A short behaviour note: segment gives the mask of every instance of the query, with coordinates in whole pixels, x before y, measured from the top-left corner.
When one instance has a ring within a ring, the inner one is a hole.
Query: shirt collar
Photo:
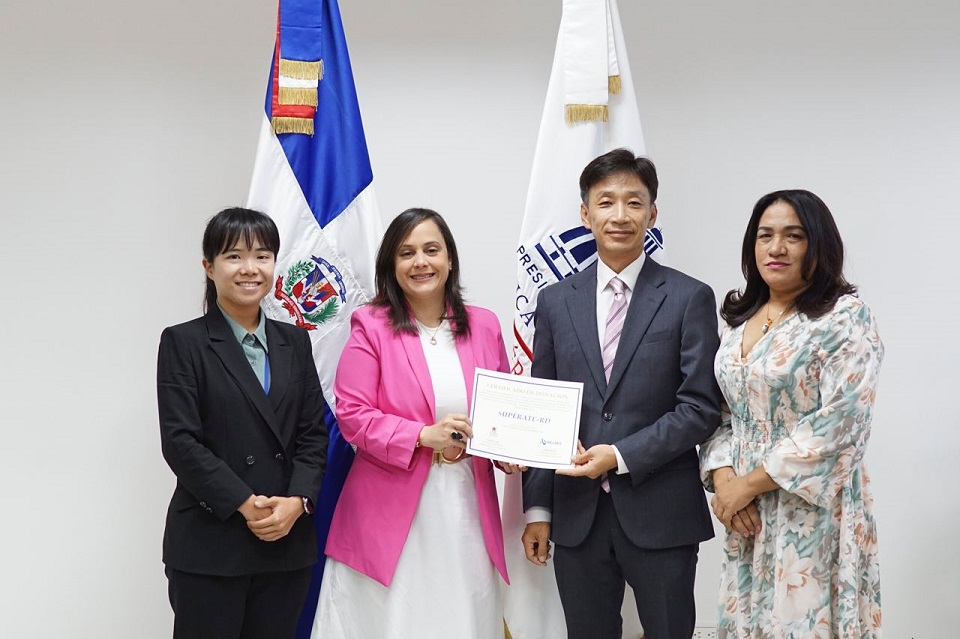
[[[243,341],[250,333],[236,321],[217,303],[218,307],[238,342],[243,343]],[[259,342],[265,351],[268,351],[265,326],[265,315],[261,310],[259,313],[259,322],[257,327],[252,334]]]
[[[646,258],[645,252],[641,252],[640,256],[626,267],[618,274],[600,259],[598,259],[597,278],[598,290],[602,291],[608,286],[613,277],[618,277],[627,287],[631,291],[635,290],[637,280]]]

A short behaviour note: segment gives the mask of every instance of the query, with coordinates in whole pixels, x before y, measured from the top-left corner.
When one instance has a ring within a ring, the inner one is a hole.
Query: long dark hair
[[[801,270],[809,285],[793,300],[797,311],[813,318],[820,317],[832,309],[842,295],[856,293],[856,287],[846,281],[843,274],[844,248],[836,223],[828,207],[818,196],[806,190],[796,189],[776,191],[761,197],[755,205],[744,236],[741,263],[746,285],[742,290],[735,289],[728,292],[721,307],[720,316],[732,327],[738,326],[757,313],[769,299],[769,288],[760,275],[756,260],[755,248],[760,218],[767,209],[776,202],[786,203],[794,209],[807,236],[808,243]]]
[[[410,208],[399,214],[389,225],[379,247],[375,264],[376,297],[370,302],[373,306],[386,309],[392,327],[395,333],[405,332],[413,334],[419,333],[411,318],[410,309],[396,276],[396,261],[400,245],[420,223],[430,220],[436,224],[443,238],[451,265],[444,289],[444,303],[448,313],[444,318],[452,321],[454,337],[461,338],[470,334],[468,317],[463,298],[463,290],[459,277],[460,267],[457,247],[448,225],[436,211],[423,208]]]
[[[222,210],[210,219],[205,229],[202,242],[203,258],[212,264],[216,256],[234,247],[241,236],[246,245],[251,247],[259,243],[273,253],[275,258],[279,252],[280,244],[279,232],[273,220],[262,212],[244,208],[235,207]],[[217,294],[214,282],[207,276],[205,292],[204,313],[216,306]]]

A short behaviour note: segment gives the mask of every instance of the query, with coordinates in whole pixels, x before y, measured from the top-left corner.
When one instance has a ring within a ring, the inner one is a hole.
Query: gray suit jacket
[[[624,475],[609,474],[611,495],[621,525],[629,539],[640,548],[657,549],[697,543],[713,537],[713,528],[699,476],[696,446],[710,436],[720,424],[720,394],[712,368],[719,342],[715,299],[710,286],[647,258],[641,270],[629,305],[609,384],[604,377],[596,314],[596,265],[544,289],[538,296],[532,372],[533,377],[584,382],[580,438],[585,449],[600,443],[616,444],[630,472]],[[524,473],[524,508],[545,507],[552,510],[552,540],[561,546],[576,546],[586,538],[594,519],[602,481],[560,476],[549,470],[532,469]]]

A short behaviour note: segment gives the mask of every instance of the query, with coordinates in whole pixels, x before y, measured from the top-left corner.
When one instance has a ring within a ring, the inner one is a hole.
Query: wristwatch
[[[314,513],[314,508],[309,498],[305,497],[301,497],[303,505],[304,513],[311,515]]]

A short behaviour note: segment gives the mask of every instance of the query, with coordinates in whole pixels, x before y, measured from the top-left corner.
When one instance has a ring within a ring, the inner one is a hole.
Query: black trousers
[[[585,541],[577,547],[556,546],[554,550],[554,566],[569,639],[620,639],[622,631],[621,609],[626,582],[634,589],[639,617],[647,639],[691,639],[695,626],[694,580],[699,546],[695,544],[665,549],[645,549],[637,547],[627,538],[620,525],[610,495],[602,493],[594,523]]]
[[[174,639],[293,639],[301,610],[310,584],[311,568],[285,572],[277,572],[231,577],[194,574],[167,568],[169,598],[174,614]]]

